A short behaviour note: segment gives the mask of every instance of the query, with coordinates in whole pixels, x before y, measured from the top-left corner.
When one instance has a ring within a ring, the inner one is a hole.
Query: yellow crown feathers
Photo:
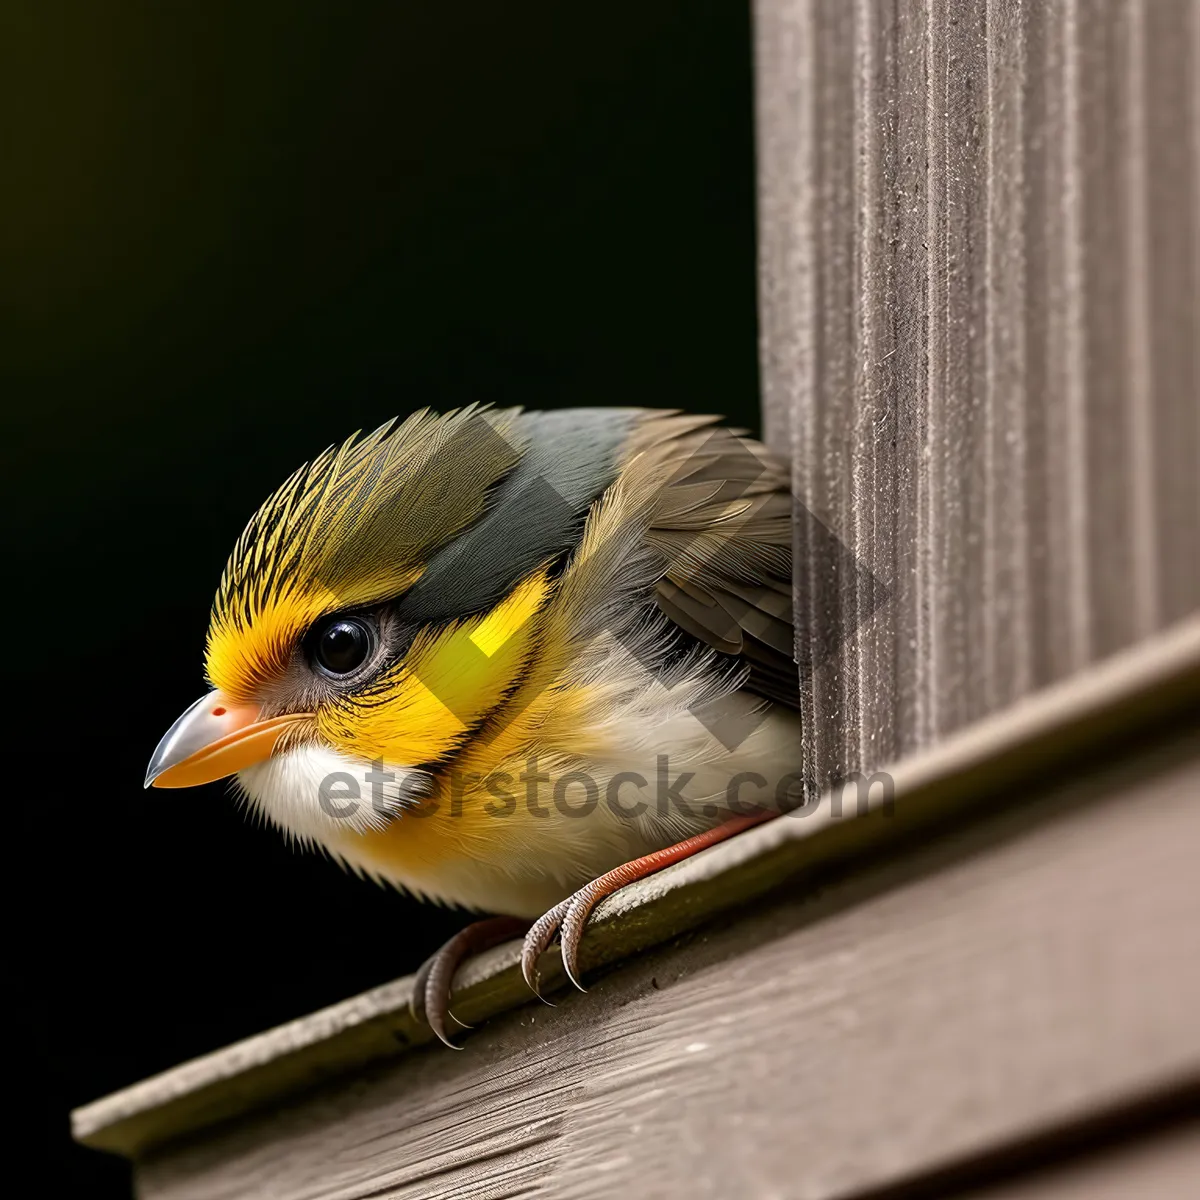
[[[420,576],[429,555],[480,517],[487,503],[488,489],[513,468],[522,453],[512,429],[516,410],[487,410],[474,406],[439,417],[424,409],[395,426],[391,421],[364,437],[357,434],[295,471],[252,517],[227,562],[214,602],[206,649],[206,672],[211,683],[235,699],[250,699],[263,684],[286,669],[299,639],[318,617],[341,609],[368,606],[403,594]]]

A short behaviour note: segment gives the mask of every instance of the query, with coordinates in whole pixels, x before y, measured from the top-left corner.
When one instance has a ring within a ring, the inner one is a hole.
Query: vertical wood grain
[[[819,782],[913,752],[1041,687],[1154,633],[1200,607],[1200,325],[1200,0],[757,0],[762,362],[768,435],[793,458],[798,507],[797,622],[810,774]],[[846,553],[833,555],[827,529]]]

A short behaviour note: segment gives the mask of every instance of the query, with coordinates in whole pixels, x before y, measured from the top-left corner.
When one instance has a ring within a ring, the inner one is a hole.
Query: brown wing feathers
[[[739,657],[750,669],[747,687],[776,702],[797,708],[799,700],[793,652],[791,504],[785,467],[739,432],[709,425],[708,418],[654,418],[639,432],[638,441],[648,433],[646,453],[668,456],[674,470],[659,499],[646,539],[666,559],[666,570],[655,591],[659,607],[680,629],[723,653]],[[651,439],[657,427],[661,439]]]

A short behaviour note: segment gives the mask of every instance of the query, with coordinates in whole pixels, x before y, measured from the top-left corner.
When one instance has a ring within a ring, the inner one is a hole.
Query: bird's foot
[[[457,968],[469,957],[519,936],[529,929],[529,921],[518,918],[501,916],[486,919],[473,923],[451,938],[420,967],[415,980],[411,1008],[415,1018],[428,1024],[435,1035],[450,1048],[462,1049],[451,1041],[446,1027],[448,1017],[464,1028],[471,1028],[450,1013],[449,1006],[451,985]]]
[[[634,860],[597,878],[551,909],[534,923],[526,935],[521,957],[522,973],[528,985],[540,999],[538,961],[557,933],[560,943],[562,963],[571,982],[582,991],[586,990],[581,983],[578,962],[580,943],[592,912],[601,900],[624,887],[778,815],[775,811],[749,816],[738,817],[679,843]]]
[[[632,861],[600,876],[548,911],[531,926],[527,920],[510,917],[495,917],[475,922],[457,934],[423,964],[416,977],[411,1009],[418,1020],[424,1020],[443,1044],[459,1050],[446,1031],[448,1017],[464,1028],[469,1028],[449,1012],[450,989],[455,972],[466,958],[525,933],[521,957],[522,974],[532,991],[544,1000],[539,989],[538,959],[558,935],[563,966],[572,983],[582,991],[578,961],[581,940],[592,912],[601,900],[624,887],[778,815],[770,812],[751,816],[738,817],[684,841]]]

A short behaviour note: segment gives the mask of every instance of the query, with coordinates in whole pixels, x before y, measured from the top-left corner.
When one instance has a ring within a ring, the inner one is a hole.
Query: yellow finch
[[[454,939],[421,970],[417,1003],[443,1041],[449,980],[463,956],[527,929],[523,968],[534,986],[537,957],[557,933],[573,980],[580,935],[599,897],[766,816],[800,753],[791,607],[791,514],[785,471],[758,443],[705,417],[630,408],[536,412],[472,407],[440,416],[425,411],[329,449],[295,472],[258,510],[235,545],[219,584],[207,637],[206,676],[213,689],[189,708],[157,746],[146,785],[185,787],[233,775],[248,804],[297,843],[319,846],[348,867],[426,898],[493,914]]]

